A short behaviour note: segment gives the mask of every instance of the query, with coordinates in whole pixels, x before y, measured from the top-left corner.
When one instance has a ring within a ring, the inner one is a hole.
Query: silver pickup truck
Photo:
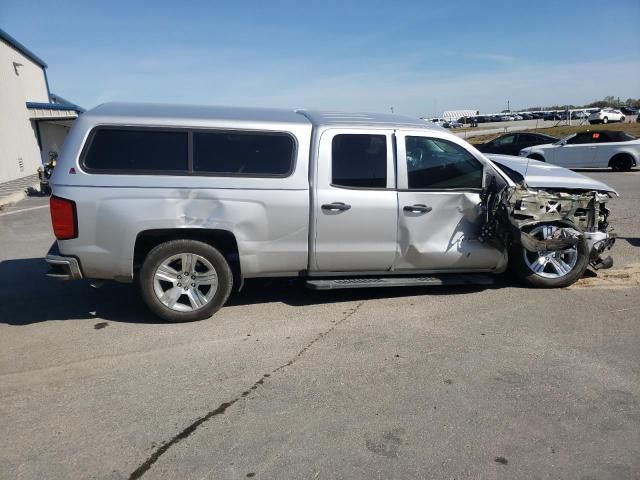
[[[65,279],[82,278],[128,282],[138,279],[144,300],[153,312],[169,322],[206,319],[224,305],[234,287],[240,289],[245,278],[287,276],[303,277],[308,286],[316,289],[481,283],[510,267],[518,279],[533,287],[565,287],[580,278],[589,264],[596,268],[609,267],[612,261],[599,255],[613,244],[605,203],[616,191],[604,184],[559,167],[519,157],[485,156],[465,141],[429,121],[395,115],[171,105],[108,103],[82,114],[69,133],[52,179],[51,218],[57,240],[47,256],[50,276]]]

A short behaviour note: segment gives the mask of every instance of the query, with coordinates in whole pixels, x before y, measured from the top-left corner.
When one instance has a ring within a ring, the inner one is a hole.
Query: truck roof
[[[413,117],[389,114],[371,113],[353,113],[333,111],[299,110],[244,107],[142,103],[109,102],[97,106],[81,115],[84,122],[97,123],[179,126],[205,125],[209,122],[219,122],[230,125],[236,122],[245,126],[250,125],[274,128],[287,125],[312,125],[316,127],[341,126],[372,126],[386,128],[405,127],[441,130],[441,126]]]
[[[298,112],[308,118],[314,126],[320,127],[335,126],[373,126],[387,128],[394,128],[398,126],[433,130],[441,130],[443,128],[431,122],[418,118],[393,114],[371,113],[353,113],[333,111],[298,110]]]
[[[297,124],[308,125],[308,121],[293,110],[279,109],[214,106],[175,104],[141,103],[108,102],[97,106],[84,114],[85,119],[92,118],[109,121],[113,123],[126,123],[162,125],[191,125],[195,120],[197,124],[213,121],[248,123],[283,124]]]

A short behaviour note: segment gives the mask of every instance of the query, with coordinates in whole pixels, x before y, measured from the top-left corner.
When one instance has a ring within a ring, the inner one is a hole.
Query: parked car
[[[507,155],[518,155],[521,150],[527,147],[542,144],[554,143],[560,139],[555,137],[537,133],[520,132],[522,133],[509,133],[501,135],[485,143],[474,145],[478,150],[484,153],[491,153]]]
[[[522,115],[516,114],[517,115],[513,115],[513,120],[520,121],[520,120],[524,120],[524,117]]]
[[[575,112],[571,112],[571,119],[583,119],[588,117],[588,115],[583,111],[573,111]]]
[[[638,115],[638,109],[634,107],[630,106],[622,106],[620,109],[621,112],[626,115]]]
[[[553,121],[562,120],[562,117],[559,112],[546,112],[543,117],[544,121]]]
[[[615,190],[600,182],[561,168],[551,169],[537,162],[508,156],[487,157],[457,136],[421,119],[390,115],[218,107],[105,103],[81,115],[70,130],[52,177],[51,218],[56,241],[46,258],[51,276],[63,279],[89,278],[132,282],[135,277],[147,306],[159,317],[172,322],[206,319],[225,304],[233,288],[239,288],[246,278],[291,276],[303,279],[308,287],[317,289],[456,284],[487,281],[487,273],[500,273],[509,266],[523,283],[535,287],[565,287],[580,278],[588,265],[608,267],[612,261],[598,257],[612,243],[605,204]]]
[[[601,123],[606,124],[610,122],[622,122],[626,119],[624,115],[621,111],[610,108],[604,108],[600,110],[589,115],[588,120],[590,124],[596,124]]]
[[[450,120],[445,128],[455,129],[460,128],[464,126],[464,124],[458,121],[452,120]]]
[[[538,145],[521,150],[519,155],[568,168],[611,168],[615,171],[626,171],[638,165],[640,158],[640,140],[625,132],[619,131],[588,131],[570,135],[555,143]]]

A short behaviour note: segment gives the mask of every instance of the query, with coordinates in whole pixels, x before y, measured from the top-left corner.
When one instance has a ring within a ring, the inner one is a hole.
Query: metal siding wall
[[[51,122],[40,122],[40,130],[42,146],[42,153],[44,160],[49,160],[49,151],[54,151],[60,154],[65,139],[69,129],[62,125]]]
[[[26,101],[48,102],[46,84],[43,69],[0,39],[0,183],[34,174],[41,162],[35,131],[29,118],[29,113],[25,105]],[[13,62],[21,63],[23,67],[18,67],[20,75],[15,74]],[[19,167],[19,159],[22,159],[23,171]]]

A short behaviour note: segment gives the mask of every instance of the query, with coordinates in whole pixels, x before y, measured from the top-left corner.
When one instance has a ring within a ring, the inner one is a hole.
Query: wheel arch
[[[231,231],[220,229],[190,228],[170,228],[168,229],[152,229],[139,232],[136,237],[134,249],[133,262],[133,266],[134,276],[138,273],[146,257],[151,250],[157,246],[168,241],[184,239],[187,240],[194,240],[209,244],[219,250],[229,264],[233,275],[233,286],[236,290],[241,288],[243,282],[242,271],[240,262],[238,244],[235,236]]]

